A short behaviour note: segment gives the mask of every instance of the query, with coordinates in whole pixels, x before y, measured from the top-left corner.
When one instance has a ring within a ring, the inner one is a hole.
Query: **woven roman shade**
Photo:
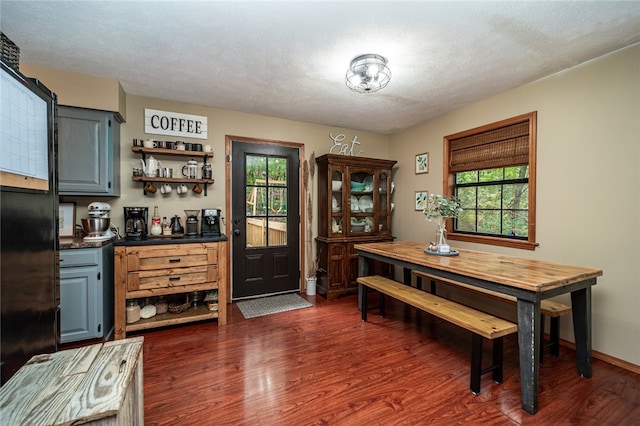
[[[479,170],[529,164],[529,119],[524,121],[454,139],[449,139],[450,145],[450,158],[449,171],[453,173],[475,170]]]

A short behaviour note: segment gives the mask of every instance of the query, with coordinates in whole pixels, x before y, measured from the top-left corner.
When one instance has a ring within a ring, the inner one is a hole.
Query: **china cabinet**
[[[220,326],[226,324],[226,294],[227,282],[226,237],[181,240],[151,241],[125,241],[116,243],[114,259],[115,269],[115,340],[125,338],[127,333],[160,327],[216,318]],[[217,289],[218,310],[209,310],[203,302],[179,312],[171,311],[171,303],[169,312],[127,323],[126,307],[130,301],[138,302],[159,297],[177,300],[174,305],[184,303],[193,293],[208,293]]]
[[[56,120],[58,133],[59,195],[104,196],[120,196],[120,123],[116,115],[112,112],[95,110],[73,107],[59,106]]]
[[[387,241],[391,241],[392,188],[391,173],[396,161],[343,155],[327,154],[316,158],[318,169],[318,229],[316,242],[319,267],[317,286],[317,293],[330,300],[345,294],[357,292],[357,271],[358,257],[353,247],[356,243]],[[373,263],[369,268],[377,274],[388,275],[392,272],[383,264]]]
[[[156,156],[163,155],[196,158],[203,158],[203,166],[206,166],[208,159],[213,157],[213,152],[191,151],[182,151],[173,149],[159,148],[149,148],[134,146],[132,151],[141,155],[142,160],[146,163],[146,158],[147,154]],[[163,177],[133,176],[132,181],[142,182],[143,187],[149,182],[172,183],[178,184],[189,183],[204,185],[203,196],[207,195],[207,186],[214,183],[214,179],[196,178],[190,178],[182,177],[181,170],[174,170],[174,177],[169,178]],[[143,188],[143,193],[146,195],[147,191]]]

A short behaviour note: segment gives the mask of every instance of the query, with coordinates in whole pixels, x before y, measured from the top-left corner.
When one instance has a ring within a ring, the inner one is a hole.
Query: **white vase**
[[[305,278],[306,286],[306,294],[310,296],[316,295],[316,291],[317,277],[307,277]]]

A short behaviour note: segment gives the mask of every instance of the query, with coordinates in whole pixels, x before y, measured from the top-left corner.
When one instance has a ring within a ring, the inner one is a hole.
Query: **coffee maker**
[[[148,209],[147,207],[124,207],[125,227],[125,237],[128,239],[143,239],[147,237]]]
[[[202,209],[201,230],[201,236],[221,236],[220,225],[220,221],[221,209]]]

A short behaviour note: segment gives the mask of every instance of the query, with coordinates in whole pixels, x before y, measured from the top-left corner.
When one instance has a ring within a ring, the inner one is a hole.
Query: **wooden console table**
[[[411,270],[420,271],[439,278],[452,280],[517,297],[519,358],[521,381],[521,399],[523,409],[532,414],[538,411],[537,400],[539,371],[540,337],[541,332],[540,307],[542,300],[570,292],[571,298],[578,372],[582,377],[590,378],[592,374],[591,357],[591,287],[596,284],[596,277],[603,275],[601,270],[537,260],[513,257],[484,252],[459,249],[459,256],[437,256],[424,253],[425,243],[396,241],[390,242],[359,244],[354,247],[359,257],[358,276],[369,276],[368,260],[373,259],[406,269],[405,277],[410,275]]]

